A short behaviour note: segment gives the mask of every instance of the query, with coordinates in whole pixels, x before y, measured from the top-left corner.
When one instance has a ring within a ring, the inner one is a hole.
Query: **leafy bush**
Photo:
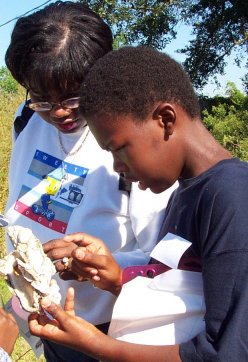
[[[6,67],[1,67],[0,70],[0,87],[1,93],[8,93],[10,94],[17,93],[18,89],[18,84],[11,75],[9,71]]]
[[[236,88],[235,83],[228,83],[226,92],[227,98],[218,105],[211,107],[211,110],[203,109],[203,122],[216,139],[235,156],[247,161],[248,161],[248,97]]]

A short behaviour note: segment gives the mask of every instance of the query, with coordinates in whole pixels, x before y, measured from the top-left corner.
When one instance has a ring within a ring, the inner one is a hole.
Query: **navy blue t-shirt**
[[[191,340],[180,345],[180,356],[183,362],[213,361],[234,362],[241,362],[248,361],[248,233],[248,164],[235,158],[222,161],[199,176],[191,179],[179,180],[179,187],[172,195],[166,211],[166,216],[160,234],[160,238],[169,232],[185,238],[192,243],[191,249],[192,253],[199,257],[201,262],[206,308],[205,320],[206,324],[206,330]]]

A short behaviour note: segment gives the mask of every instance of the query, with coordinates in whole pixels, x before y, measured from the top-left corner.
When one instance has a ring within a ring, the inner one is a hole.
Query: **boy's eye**
[[[113,150],[113,152],[117,153],[118,152],[119,152],[124,149],[124,145],[122,146],[121,146]]]
[[[112,147],[112,145],[104,149],[107,150],[108,152],[117,153],[121,151],[125,148],[125,145],[117,146],[113,145]]]

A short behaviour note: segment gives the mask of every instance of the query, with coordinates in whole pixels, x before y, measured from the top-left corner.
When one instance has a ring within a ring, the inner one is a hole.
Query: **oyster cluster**
[[[30,229],[19,226],[9,226],[7,232],[15,249],[4,258],[0,260],[0,275],[7,276],[8,283],[11,288],[19,299],[23,309],[29,312],[40,312],[40,299],[45,296],[49,296],[51,300],[58,304],[60,303],[61,297],[57,283],[51,278],[56,272],[55,267],[50,259],[46,255],[43,250],[41,243],[34,235]]]

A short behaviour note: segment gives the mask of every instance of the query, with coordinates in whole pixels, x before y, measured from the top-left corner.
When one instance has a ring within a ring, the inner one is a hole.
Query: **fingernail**
[[[69,243],[70,241],[70,239],[69,241],[67,236],[66,235],[63,239],[64,241]]]
[[[96,275],[91,278],[95,281],[100,281],[100,277],[97,275]]]
[[[84,259],[85,255],[85,252],[83,250],[79,249],[77,250],[76,251],[76,257],[79,259]]]
[[[50,306],[51,305],[51,301],[49,297],[44,297],[43,299],[42,297],[41,303],[42,307],[46,308]]]

